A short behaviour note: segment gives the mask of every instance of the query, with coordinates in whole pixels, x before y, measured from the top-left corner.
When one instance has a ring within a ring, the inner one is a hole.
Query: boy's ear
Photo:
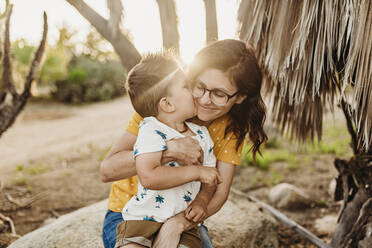
[[[172,102],[171,102],[169,98],[165,97],[164,97],[160,99],[159,103],[159,107],[161,111],[168,113],[173,112],[175,109],[175,107]]]

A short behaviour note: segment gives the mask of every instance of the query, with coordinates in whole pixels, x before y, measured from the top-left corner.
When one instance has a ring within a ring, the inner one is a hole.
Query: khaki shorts
[[[117,239],[116,243],[115,248],[131,243],[136,243],[147,247],[151,247],[152,243],[161,227],[163,223],[153,221],[139,220],[128,220],[120,223],[117,228]],[[201,248],[202,246],[200,237],[197,229],[194,228],[190,230],[183,232],[181,236],[180,241],[178,248]]]

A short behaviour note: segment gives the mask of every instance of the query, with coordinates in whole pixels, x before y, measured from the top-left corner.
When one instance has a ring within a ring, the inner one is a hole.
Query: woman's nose
[[[203,105],[204,104],[209,104],[211,103],[210,92],[208,91],[207,90],[203,96],[199,98],[199,103]]]

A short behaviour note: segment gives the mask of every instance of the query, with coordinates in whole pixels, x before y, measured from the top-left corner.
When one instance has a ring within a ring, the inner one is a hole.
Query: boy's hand
[[[199,171],[198,178],[199,181],[208,185],[209,186],[213,186],[221,183],[222,181],[222,179],[217,169],[215,168],[203,166],[199,167],[197,167]]]
[[[206,219],[207,215],[207,204],[200,200],[196,199],[186,208],[185,213],[185,217],[190,221],[194,221],[192,222],[198,223]]]

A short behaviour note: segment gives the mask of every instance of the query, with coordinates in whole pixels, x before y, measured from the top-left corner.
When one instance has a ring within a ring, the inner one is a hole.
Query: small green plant
[[[98,160],[100,162],[102,162],[106,155],[110,149],[112,147],[108,147],[104,148],[99,151],[99,155]]]
[[[44,173],[50,170],[51,168],[51,166],[43,164],[42,162],[38,162],[40,163],[33,164],[25,169],[24,172],[30,175],[36,175]]]
[[[22,164],[18,165],[17,164],[16,169],[17,171],[22,172],[24,169],[24,165],[20,165]]]
[[[327,203],[323,200],[319,200],[315,201],[315,206],[318,207],[323,208],[328,207]]]
[[[12,184],[18,186],[26,186],[28,183],[28,179],[22,176],[21,177],[17,177],[12,180]]]
[[[269,177],[264,179],[264,184],[269,187],[271,187],[282,182],[284,178],[284,175],[274,170],[272,172],[271,170]]]

